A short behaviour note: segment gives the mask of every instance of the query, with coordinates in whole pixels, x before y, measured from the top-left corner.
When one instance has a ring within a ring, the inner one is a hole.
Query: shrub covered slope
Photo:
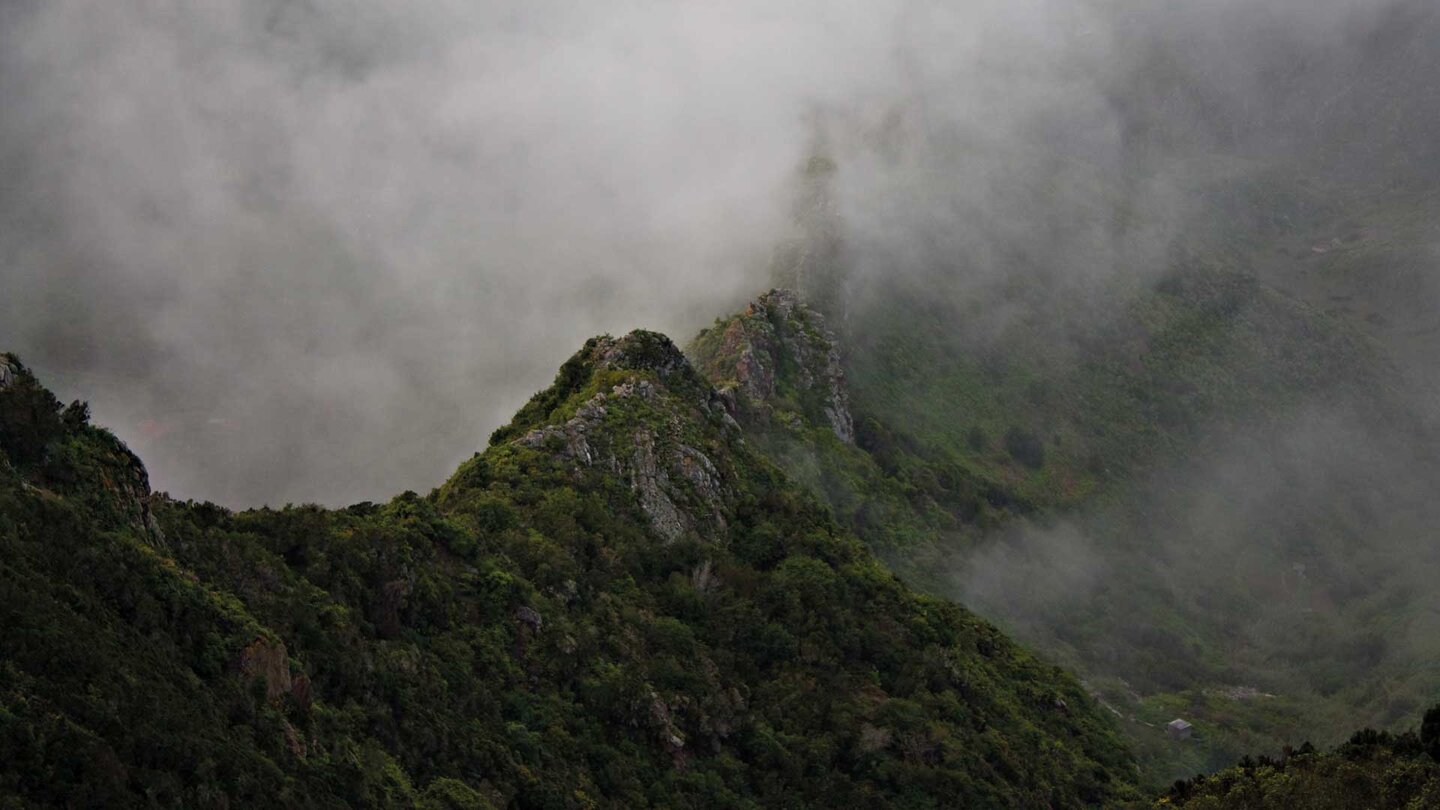
[[[700,368],[738,405],[737,413],[759,446],[910,582],[973,607],[1081,674],[1121,718],[1154,786],[1301,738],[1336,742],[1358,725],[1401,725],[1438,693],[1427,579],[1435,573],[1434,556],[1425,553],[1437,465],[1427,454],[1435,439],[1403,394],[1405,381],[1371,341],[1345,324],[1270,287],[1231,260],[1180,264],[1156,283],[1109,291],[1124,303],[1101,319],[1081,301],[1069,308],[1038,307],[999,338],[975,341],[956,320],[951,295],[897,287],[850,314],[843,337],[830,336],[822,316],[780,291],[704,331],[688,348]],[[1177,716],[1198,724],[1192,740],[1172,741],[1162,727]],[[849,434],[831,416],[843,411]]]
[[[1323,754],[1307,743],[1296,749],[1287,748],[1281,757],[1246,757],[1235,766],[1215,774],[1177,781],[1156,803],[1156,808],[1183,807],[1193,810],[1349,810],[1353,808],[1374,808],[1378,810],[1416,810],[1440,806],[1440,705],[1425,713],[1420,729],[1394,734],[1367,728],[1353,734],[1345,744]]]
[[[237,512],[149,493],[142,464],[76,405],[64,410],[16,359],[4,355],[0,411],[0,801],[2,807],[81,806],[761,807],[1079,807],[1132,797],[1133,767],[1104,714],[1069,675],[1032,657],[964,608],[909,591],[856,540],[748,445],[722,397],[658,334],[594,339],[478,454],[436,492],[333,511],[307,506]]]

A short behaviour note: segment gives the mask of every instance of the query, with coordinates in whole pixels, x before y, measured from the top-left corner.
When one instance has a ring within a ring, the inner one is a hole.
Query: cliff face
[[[165,538],[152,512],[148,474],[140,460],[108,432],[89,426],[89,407],[78,400],[65,408],[14,355],[0,353],[0,462],[18,475],[25,486],[64,496],[84,505],[100,519],[124,524],[153,544],[163,544]]]
[[[573,407],[573,417],[528,429],[516,442],[531,450],[556,452],[578,474],[587,469],[614,475],[628,483],[653,530],[669,542],[688,536],[713,540],[724,531],[735,504],[734,473],[726,462],[730,442],[739,439],[739,427],[724,409],[723,399],[698,378],[678,349],[663,335],[638,331],[620,339],[605,337],[591,341],[580,355],[595,381]],[[719,429],[710,437],[701,426]]]
[[[853,413],[841,347],[819,312],[797,293],[779,289],[760,296],[740,312],[702,331],[687,347],[688,355],[716,389],[758,449],[797,482],[825,502],[835,517],[912,582],[918,573],[906,563],[908,553],[927,538],[981,520],[992,523],[1006,499],[944,453],[922,457],[913,442],[907,442],[869,413],[858,419]]]
[[[0,464],[0,743],[10,754],[0,769],[0,793],[30,805],[518,807],[988,806],[1077,807],[1129,796],[1132,766],[1104,717],[1072,678],[1032,657],[961,607],[912,594],[749,444],[725,402],[663,335],[639,333],[590,341],[493,441],[435,493],[337,510],[303,507],[235,513],[207,504],[148,498],[142,475],[121,486],[115,473],[134,459],[108,433],[75,421],[10,358],[0,404],[4,464]],[[815,402],[837,405],[820,332],[785,299],[770,299],[763,320],[807,341],[798,353],[758,331],[746,351],[773,370],[776,393],[805,378]],[[151,510],[166,540],[157,542],[133,504]]]
[[[801,418],[827,425],[842,442],[853,444],[856,436],[839,348],[821,313],[803,303],[795,292],[776,289],[757,298],[743,312],[702,332],[689,349],[702,373],[716,384],[721,394],[746,413],[796,426]]]
[[[1435,674],[1406,637],[1373,629],[1425,621],[1431,556],[1421,553],[1434,523],[1426,494],[1436,489],[1435,442],[1398,371],[1368,341],[1325,312],[1304,305],[1223,262],[1178,266],[1152,287],[1136,287],[1103,323],[1064,314],[1027,323],[994,340],[968,340],[930,287],[877,295],[850,316],[844,353],[856,442],[840,442],[819,409],[800,405],[799,365],[773,359],[799,353],[781,344],[771,295],[707,330],[688,348],[698,367],[730,397],[753,445],[831,508],[832,514],[914,586],[963,601],[1061,661],[1073,662],[1117,714],[1142,763],[1142,780],[1156,786],[1308,738],[1322,744],[1364,724],[1393,729],[1435,694]],[[1196,737],[1178,746],[1159,729],[1178,716],[1195,724]],[[1264,656],[1236,655],[1236,637]],[[1251,700],[1237,685],[1272,695]],[[1297,629],[1319,622],[1324,631],[1307,635]]]

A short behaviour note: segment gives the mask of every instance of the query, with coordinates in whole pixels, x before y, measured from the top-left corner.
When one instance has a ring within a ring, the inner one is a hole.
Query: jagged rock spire
[[[814,424],[828,425],[842,442],[854,443],[854,428],[839,347],[820,312],[803,302],[797,292],[781,289],[762,294],[741,313],[701,334],[689,349],[698,367],[720,390],[721,394],[736,400],[739,410],[752,415],[779,413],[799,414]]]

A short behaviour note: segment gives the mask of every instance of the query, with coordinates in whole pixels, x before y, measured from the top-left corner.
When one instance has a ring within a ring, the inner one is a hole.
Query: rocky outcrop
[[[241,673],[250,678],[264,678],[266,687],[267,700],[275,700],[292,691],[294,684],[290,671],[287,651],[283,642],[273,641],[263,638],[258,638],[241,651],[237,665]],[[305,689],[307,700],[309,697],[309,683],[307,679]]]
[[[727,526],[725,514],[730,508],[722,469],[702,445],[706,425],[718,427],[720,435],[738,442],[740,430],[716,393],[699,377],[683,354],[668,339],[654,333],[636,332],[621,338],[600,338],[586,348],[593,375],[617,371],[623,374],[579,404],[569,419],[532,429],[515,441],[524,447],[556,454],[578,471],[590,470],[614,474],[628,482],[655,532],[668,543],[690,534],[715,540]]]
[[[543,617],[538,611],[531,607],[522,605],[516,608],[513,615],[516,621],[525,626],[532,632],[539,632],[543,625]]]
[[[80,498],[112,527],[127,525],[153,545],[163,546],[166,541],[152,510],[153,496],[144,464],[113,434],[89,424],[89,407],[78,400],[65,408],[14,355],[0,352],[0,460],[22,474],[27,485]]]
[[[804,303],[796,292],[776,289],[756,299],[742,313],[702,333],[690,349],[698,367],[719,388],[722,396],[735,404],[735,409],[754,414],[798,413],[810,421],[828,426],[841,441],[854,444],[854,426],[839,346],[820,313]]]
[[[665,464],[657,457],[654,434],[645,428],[634,432],[634,449],[627,475],[637,492],[642,508],[650,518],[653,527],[668,541],[677,540],[683,535],[689,522],[677,506],[670,494],[675,490]]]
[[[140,459],[116,440],[112,439],[116,447],[102,470],[102,479],[113,496],[113,504],[122,511],[124,520],[151,543],[162,548],[167,540],[152,510],[152,502],[165,496],[152,493],[149,482],[148,473]]]

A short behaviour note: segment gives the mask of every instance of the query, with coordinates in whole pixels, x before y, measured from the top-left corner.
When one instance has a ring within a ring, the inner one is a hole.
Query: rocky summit
[[[1134,767],[1106,716],[1071,676],[1035,658],[961,606],[913,593],[751,445],[731,411],[737,399],[713,388],[664,335],[639,332],[590,340],[491,442],[435,492],[332,510],[307,505],[239,512],[148,492],[142,464],[77,405],[65,409],[12,357],[0,396],[0,735],[2,806],[289,807],[1080,807],[1132,799]],[[771,295],[748,316],[755,330],[735,339],[748,368],[806,366],[809,385],[795,394],[845,425],[832,348],[815,322],[785,295]]]
[[[735,408],[757,415],[763,414],[795,426],[803,417],[828,426],[843,443],[854,443],[855,431],[839,346],[819,311],[803,303],[795,292],[788,290],[772,290],[753,301],[743,312],[700,333],[689,350],[703,373],[717,385],[720,394]]]

